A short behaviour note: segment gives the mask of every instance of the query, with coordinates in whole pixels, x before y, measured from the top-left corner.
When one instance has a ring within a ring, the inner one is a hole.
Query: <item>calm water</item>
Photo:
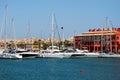
[[[88,58],[70,59],[46,59],[36,58],[38,59],[21,60],[5,60],[1,59],[0,62],[0,80],[120,80],[120,58]]]

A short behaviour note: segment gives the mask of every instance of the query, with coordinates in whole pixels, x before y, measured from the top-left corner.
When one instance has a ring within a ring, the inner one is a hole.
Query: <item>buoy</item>
[[[83,72],[85,70],[81,69],[80,68],[80,72]]]

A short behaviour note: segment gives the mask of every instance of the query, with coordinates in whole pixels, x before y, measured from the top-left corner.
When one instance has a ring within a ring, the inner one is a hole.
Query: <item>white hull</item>
[[[3,59],[21,59],[23,57],[21,55],[17,54],[12,54],[6,53],[2,53],[1,55],[0,53],[0,58]]]
[[[97,57],[101,54],[99,53],[97,53],[91,52],[89,53],[84,53],[86,57]]]
[[[70,58],[71,56],[71,54],[65,53],[67,54],[63,53],[42,53],[41,52],[40,57],[47,58]]]
[[[120,54],[102,54],[98,56],[101,58],[111,58],[120,57]]]
[[[79,52],[78,53],[74,53],[73,52],[72,57],[97,57],[101,54],[97,53],[93,53],[89,52],[91,53],[87,52],[88,53],[81,52],[83,53]]]
[[[78,53],[72,53],[75,54],[81,54],[81,56],[75,56],[78,57],[97,57],[101,54],[100,53],[90,52],[87,51],[89,50],[82,50],[76,49]]]
[[[5,59],[16,59],[29,58],[35,58],[39,55],[37,54],[39,53],[31,52],[22,51],[24,52],[19,51],[21,52],[17,51],[19,52],[8,53],[10,52],[6,53],[8,52],[5,53],[1,52],[0,54],[0,58]]]
[[[56,53],[40,53],[39,56],[40,57],[46,58],[44,57],[51,58],[64,58],[77,57],[97,57],[101,54],[97,53],[90,53],[86,52],[88,53],[80,52],[60,52]]]

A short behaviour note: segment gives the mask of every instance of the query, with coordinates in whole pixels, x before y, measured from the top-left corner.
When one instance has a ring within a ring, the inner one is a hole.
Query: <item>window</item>
[[[118,35],[117,37],[117,41],[119,39]]]

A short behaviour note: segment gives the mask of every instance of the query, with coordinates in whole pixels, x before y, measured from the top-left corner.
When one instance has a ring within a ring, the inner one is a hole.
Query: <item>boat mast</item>
[[[55,18],[55,14],[56,13],[52,12],[52,40],[51,38],[52,45],[52,50],[54,45],[55,40],[54,40],[56,36],[55,32],[56,34],[56,30],[57,30],[59,38],[60,42],[61,41],[60,36],[60,32],[59,34],[57,23]],[[60,44],[59,47],[60,49]]]
[[[106,45],[107,51],[109,48],[109,35],[106,36],[107,41]],[[108,26],[108,17],[106,17],[106,28],[110,28]]]
[[[112,26],[112,21],[108,21],[110,22],[111,29],[110,30],[111,35],[110,36],[110,47],[112,53],[112,30],[113,24]]]
[[[32,51],[33,45],[32,46],[33,41],[31,35],[30,22],[29,20],[27,26],[28,26],[28,30],[26,38],[27,38],[26,41],[27,44],[25,45],[29,45],[31,46],[27,48],[30,48]]]
[[[31,35],[31,28],[30,21],[28,21],[28,31],[29,29],[28,34],[28,40],[30,37],[29,43],[31,46],[31,51],[33,48],[33,37]]]
[[[104,45],[103,40],[103,27],[101,27],[101,54],[103,51],[103,43]]]
[[[13,35],[15,48],[17,50],[16,38],[15,33],[14,23],[14,19],[12,17],[12,24],[13,34],[11,35]]]
[[[31,37],[30,30],[30,22],[28,20],[28,30],[27,35],[28,43],[30,44],[31,41],[28,39]]]
[[[54,24],[55,26],[54,19],[54,12],[52,12],[52,50],[53,52],[53,48],[54,44],[53,45],[54,39]]]
[[[7,24],[7,11],[8,7],[6,3],[5,8],[5,21],[4,25],[5,23],[4,32],[4,40],[5,52],[7,49],[7,43],[6,45],[7,41],[7,32],[6,34],[7,30],[6,32]]]

